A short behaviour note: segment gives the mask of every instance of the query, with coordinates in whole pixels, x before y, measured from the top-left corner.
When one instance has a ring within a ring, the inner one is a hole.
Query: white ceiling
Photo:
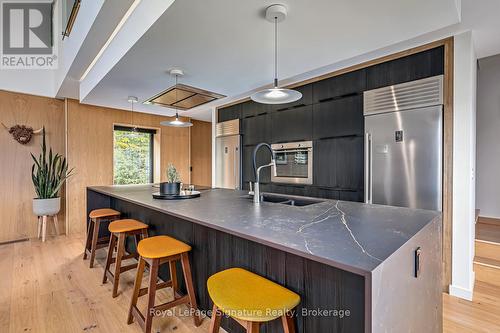
[[[500,12],[500,1],[496,0],[377,0],[287,0],[283,1],[259,0],[183,0],[174,2],[133,46],[96,85],[92,85],[89,94],[81,101],[89,104],[128,109],[127,96],[134,95],[142,102],[174,83],[166,72],[173,67],[181,67],[187,75],[180,82],[229,96],[224,99],[187,111],[184,115],[203,120],[211,120],[210,108],[244,96],[270,83],[273,75],[273,26],[263,18],[265,8],[272,3],[283,3],[288,7],[289,17],[279,27],[279,76],[285,83],[307,78],[369,58],[396,48],[452,35],[465,30],[472,30],[477,57],[481,58],[500,53],[500,22],[494,14]],[[119,1],[119,11],[103,10],[94,24],[58,96],[78,97],[78,78],[105,39],[133,0]],[[135,105],[138,111],[172,116],[174,110],[148,105]],[[107,0],[106,4],[120,0]]]
[[[271,82],[273,74],[273,26],[262,17],[265,8],[276,1],[194,0],[183,0],[174,2],[133,47],[93,89],[84,99],[85,103],[127,108],[127,95],[134,95],[143,101],[173,84],[173,80],[166,73],[169,68],[180,67],[187,73],[180,82],[230,96],[253,90]],[[279,27],[279,78],[288,78],[433,31],[457,23],[460,17],[454,0],[377,0],[288,0],[279,2],[288,6],[289,16]],[[199,119],[210,120],[210,115],[207,105],[189,111],[185,114]],[[138,110],[155,113],[172,114],[170,110],[155,106],[139,105]]]

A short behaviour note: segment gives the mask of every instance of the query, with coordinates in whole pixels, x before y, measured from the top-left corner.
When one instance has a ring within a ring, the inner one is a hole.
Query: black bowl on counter
[[[181,185],[179,182],[175,183],[162,182],[161,184],[160,182],[160,194],[173,195],[177,195],[180,193]]]

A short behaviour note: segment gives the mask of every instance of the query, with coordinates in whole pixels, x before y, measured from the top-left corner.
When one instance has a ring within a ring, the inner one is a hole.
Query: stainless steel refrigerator
[[[364,92],[365,138],[365,202],[376,204],[407,207],[419,209],[442,210],[442,190],[443,120],[443,76],[437,76]]]
[[[216,187],[220,188],[235,189],[241,189],[241,147],[240,124],[238,119],[237,119],[224,122],[217,123],[216,128]]]

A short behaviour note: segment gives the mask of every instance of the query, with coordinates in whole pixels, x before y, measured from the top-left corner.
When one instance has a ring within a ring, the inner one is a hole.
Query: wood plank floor
[[[105,249],[98,250],[98,262],[93,269],[88,269],[89,260],[82,261],[83,239],[62,236],[50,239],[45,243],[36,240],[0,246],[0,332],[45,332],[49,333],[60,332],[107,332],[143,332],[135,321],[131,326],[126,323],[131,292],[135,275],[135,270],[122,273],[119,290],[123,291],[114,300],[111,296],[112,283],[102,284],[103,265],[105,260]],[[201,327],[196,328],[190,316],[166,316],[154,318],[152,332],[196,333],[208,331],[209,319],[205,318]],[[172,299],[172,289],[168,288],[157,292],[157,304]],[[147,297],[140,297],[139,308],[144,311]],[[183,305],[173,309],[178,313],[188,308]],[[143,286],[145,286],[148,275],[146,272]]]
[[[61,237],[51,238],[44,244],[37,240],[0,246],[0,332],[93,332],[142,332],[137,324],[127,325],[126,320],[130,294],[133,284],[134,270],[124,273],[119,289],[123,292],[114,300],[111,296],[111,284],[101,285],[105,250],[99,250],[98,263],[94,269],[88,269],[88,261],[82,261],[83,239],[78,237]],[[444,333],[474,332],[500,332],[500,288],[477,281],[473,303],[443,294],[444,308]],[[167,316],[154,319],[153,326],[155,332],[195,333],[208,331],[208,318],[204,319],[202,327],[194,327],[191,317],[181,316]],[[158,302],[171,298],[170,288],[158,292]],[[145,298],[141,297],[140,308],[144,310]],[[180,306],[176,311],[187,308]]]

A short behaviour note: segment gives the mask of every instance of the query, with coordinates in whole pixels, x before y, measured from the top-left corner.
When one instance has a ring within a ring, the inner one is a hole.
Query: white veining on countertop
[[[340,201],[337,201],[334,207],[337,209],[337,210],[341,215],[340,219],[343,224],[348,231],[351,236],[353,240],[358,246],[362,251],[364,253],[370,257],[380,262],[384,261],[374,256],[367,251],[365,249],[356,238],[348,225],[345,212],[344,211],[340,209],[339,205]]]
[[[331,217],[338,215],[339,214],[332,215],[328,215],[320,220],[316,221],[315,220],[320,217],[323,216],[336,207],[333,206],[329,208],[324,212],[314,217],[311,222],[308,223],[300,227],[297,232],[300,233],[305,229],[306,229],[312,226],[323,222],[327,220]]]

